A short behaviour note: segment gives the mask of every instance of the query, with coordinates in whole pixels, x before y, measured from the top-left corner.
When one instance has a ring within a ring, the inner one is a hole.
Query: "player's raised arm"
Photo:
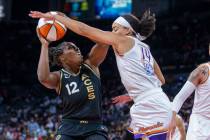
[[[41,43],[42,47],[41,45],[41,52],[39,60],[38,68],[37,71],[38,79],[42,85],[43,84],[46,87],[51,89],[55,89],[57,90],[58,88],[60,76],[60,73],[58,72],[50,72],[49,63],[49,59],[48,50],[49,42],[47,41],[39,35],[38,31],[37,29],[37,34]]]
[[[201,65],[198,67],[193,71],[191,73],[187,81],[179,92],[175,97],[172,103],[173,116],[171,121],[169,129],[170,133],[173,133],[175,125],[176,115],[179,111],[186,99],[191,95],[198,85],[204,83],[207,79],[209,75],[208,70],[209,72],[208,66],[204,65]]]
[[[110,45],[115,46],[116,46],[126,38],[125,36],[119,35],[112,32],[107,31],[103,31],[99,29],[89,26],[86,24],[79,21],[74,20],[68,17],[63,14],[59,14],[53,15],[48,12],[49,13],[44,13],[36,11],[31,11],[29,15],[30,16],[33,18],[42,18],[51,19],[55,19],[62,23],[69,29],[78,34],[86,37],[92,40],[96,40],[96,41],[101,43]]]
[[[99,75],[99,71],[98,69],[99,65],[103,62],[107,54],[109,47],[108,45],[100,44],[95,44],[88,55],[87,60],[86,58],[85,63],[89,64]]]
[[[185,100],[189,97],[199,84],[202,84],[207,79],[209,74],[208,71],[209,71],[208,66],[204,65],[201,65],[198,67],[193,71],[191,73],[187,81],[179,92],[176,96],[173,101],[172,106],[173,111],[177,112],[178,113],[181,107]]]

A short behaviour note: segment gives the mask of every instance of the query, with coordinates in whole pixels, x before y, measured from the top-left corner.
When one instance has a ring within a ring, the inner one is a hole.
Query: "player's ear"
[[[63,62],[64,60],[64,56],[62,55],[60,55],[59,58],[58,58],[60,62]]]
[[[133,32],[129,27],[126,34],[127,35],[132,35],[132,31]]]

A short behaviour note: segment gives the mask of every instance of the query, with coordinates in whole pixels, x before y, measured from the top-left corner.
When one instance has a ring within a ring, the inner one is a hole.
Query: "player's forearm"
[[[48,46],[44,45],[42,45],[41,50],[41,52],[39,60],[37,72],[38,78],[40,82],[45,82],[47,80],[50,73],[49,62],[48,50]]]
[[[89,26],[83,23],[72,19],[66,16],[62,15],[54,15],[54,18],[65,25],[67,28],[80,35],[86,36],[85,35],[89,32],[88,28]]]
[[[179,92],[174,99],[172,103],[172,110],[178,113],[180,109],[185,101],[192,93],[195,89],[196,87],[192,82],[188,81],[187,81]]]
[[[88,59],[90,60],[91,64],[95,66],[96,67],[98,67],[104,60],[107,54],[109,47],[108,45],[100,44],[95,44],[91,50],[89,54]]]

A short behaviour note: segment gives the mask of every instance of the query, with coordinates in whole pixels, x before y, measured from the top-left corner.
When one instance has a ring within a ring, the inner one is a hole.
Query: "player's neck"
[[[75,67],[77,66],[71,67],[67,65],[63,68],[65,68],[65,70],[74,75],[76,75],[80,72],[80,68],[82,67]]]

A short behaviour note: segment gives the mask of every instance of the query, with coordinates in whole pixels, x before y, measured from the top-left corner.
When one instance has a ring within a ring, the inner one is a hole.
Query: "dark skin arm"
[[[58,92],[59,85],[60,79],[60,73],[58,71],[54,72],[50,72],[49,64],[49,60],[48,51],[49,42],[47,41],[39,35],[38,30],[37,31],[37,35],[41,43],[41,52],[40,56],[39,61],[37,72],[39,82],[46,87],[50,89],[54,89]]]
[[[86,63],[91,66],[91,67],[99,76],[99,68],[98,70],[99,65],[103,62],[107,54],[109,47],[108,45],[99,44],[95,44],[97,45],[94,45],[89,54],[87,60],[85,60],[85,64]]]
[[[50,72],[49,65],[48,47],[49,44],[46,43],[42,43],[42,49],[40,57],[40,59],[37,71],[39,81],[46,87],[50,89],[56,89],[57,93],[58,91],[60,80],[60,74],[58,71],[54,72]],[[98,70],[99,65],[103,62],[107,54],[109,47],[106,45],[102,45],[96,44],[91,50],[89,54],[89,56],[87,60],[85,60],[85,64],[86,62],[99,76],[99,68]],[[40,37],[40,40],[43,40],[43,42],[47,41],[46,40]]]

